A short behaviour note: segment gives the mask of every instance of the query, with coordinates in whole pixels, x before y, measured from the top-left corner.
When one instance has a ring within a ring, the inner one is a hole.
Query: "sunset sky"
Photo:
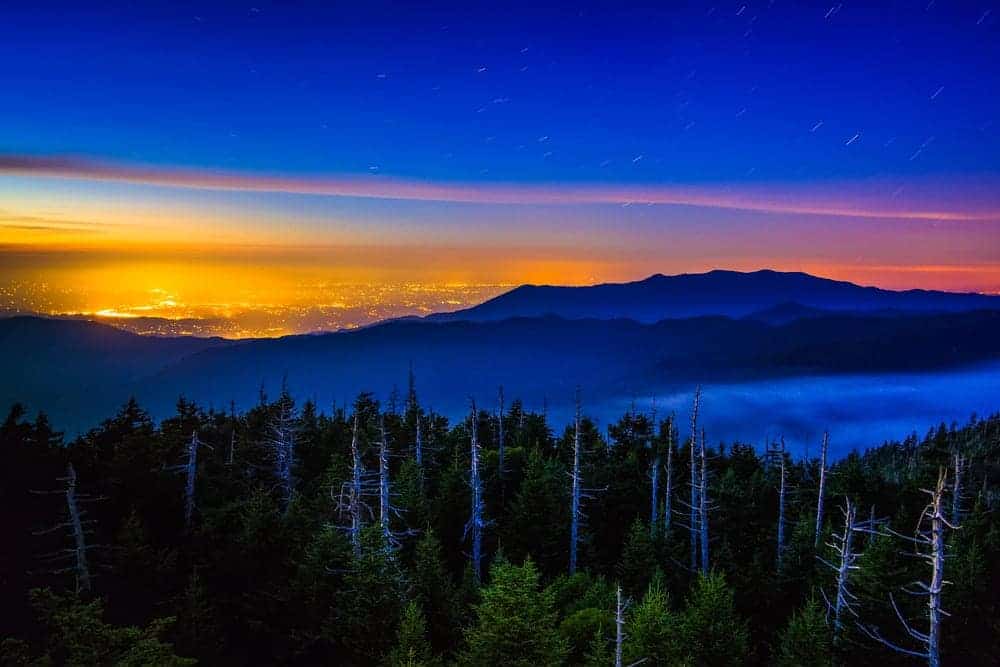
[[[573,11],[512,3],[472,4],[249,2],[21,3],[4,9],[0,39],[0,310],[172,319],[180,325],[133,325],[145,331],[269,335],[361,324],[388,316],[460,307],[524,282],[578,284],[715,268],[797,270],[884,287],[1000,292],[1000,8],[984,3],[894,2],[873,10],[858,3],[743,2],[624,8],[621,3],[580,3]]]

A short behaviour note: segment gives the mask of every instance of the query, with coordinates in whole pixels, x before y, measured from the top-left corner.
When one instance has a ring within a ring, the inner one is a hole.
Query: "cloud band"
[[[890,186],[875,184],[826,184],[822,186],[778,186],[653,184],[649,185],[450,183],[395,179],[381,176],[336,176],[282,175],[132,164],[63,156],[35,156],[0,153],[0,174],[81,179],[194,189],[284,193],[326,196],[483,204],[538,205],[675,205],[783,214],[902,220],[990,222],[1000,221],[1000,202],[994,197],[977,201],[961,196],[930,198],[897,197]]]

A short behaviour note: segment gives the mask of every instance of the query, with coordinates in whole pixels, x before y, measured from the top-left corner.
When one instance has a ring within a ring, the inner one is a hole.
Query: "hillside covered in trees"
[[[456,424],[422,407],[412,383],[408,394],[381,404],[368,394],[329,414],[283,390],[246,412],[209,411],[180,398],[175,415],[156,424],[134,400],[91,431],[67,443],[46,418],[14,406],[0,428],[0,499],[6,536],[0,560],[2,664],[141,665],[238,664],[439,665],[828,665],[994,664],[1000,648],[1000,416],[976,419],[826,462],[826,443],[817,443],[810,460],[794,460],[780,443],[717,443],[698,418],[698,393],[688,414],[649,414],[631,410],[603,430],[585,415],[586,393],[573,423],[556,425],[500,395]]]

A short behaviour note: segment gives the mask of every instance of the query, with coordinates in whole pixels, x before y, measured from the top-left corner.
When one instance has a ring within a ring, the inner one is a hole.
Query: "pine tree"
[[[404,610],[401,619],[397,636],[397,644],[390,656],[389,661],[390,667],[430,667],[436,664],[428,641],[426,637],[426,622],[420,607],[416,602],[411,601]]]
[[[584,667],[607,667],[614,664],[614,656],[609,641],[604,635],[603,631],[599,630],[594,635],[584,656],[583,663]]]
[[[641,519],[637,518],[632,525],[622,551],[617,570],[618,575],[624,589],[627,593],[634,594],[645,590],[653,574],[657,564],[655,550],[647,528]]]
[[[222,634],[216,613],[206,590],[203,578],[196,567],[191,573],[178,605],[177,642],[178,646],[184,653],[210,659],[217,657],[220,650]]]
[[[419,604],[430,626],[430,640],[435,650],[443,654],[454,646],[456,629],[460,624],[460,604],[454,584],[444,566],[441,544],[433,530],[426,530],[416,543],[411,578],[411,591],[412,599]]]
[[[557,459],[543,457],[539,452],[531,452],[526,472],[518,491],[510,505],[509,528],[504,537],[503,544],[506,552],[513,560],[521,560],[530,556],[540,569],[548,575],[552,575],[564,569],[569,538],[565,480],[567,473]]]
[[[482,600],[476,607],[476,622],[466,633],[467,648],[460,662],[471,667],[493,667],[497,665],[516,667],[534,667],[563,664],[567,649],[556,628],[557,619],[551,594],[539,589],[539,573],[529,558],[520,567],[498,559],[490,569],[490,584],[481,590]]]
[[[350,650],[358,660],[368,661],[375,656],[385,656],[391,647],[402,608],[404,581],[397,559],[392,558],[379,526],[375,525],[364,529],[361,538],[361,556],[355,559],[345,578],[345,587],[352,592],[340,629]]]
[[[677,625],[676,641],[680,651],[695,664],[719,666],[732,665],[742,665],[747,655],[748,643],[748,633],[745,621],[737,616],[734,605],[734,595],[720,573],[711,573],[707,575],[699,575]]]
[[[832,639],[822,608],[815,600],[810,599],[802,609],[794,613],[788,625],[781,634],[774,661],[776,667],[800,667],[806,665],[813,667],[832,667],[834,663],[832,651]]]
[[[648,587],[642,601],[632,609],[628,619],[627,632],[625,664],[634,664],[642,660],[652,666],[663,666],[672,665],[677,652],[674,639],[676,620],[669,608],[669,600],[663,586],[662,576],[655,576]]]
[[[103,622],[104,606],[101,599],[83,603],[75,594],[59,595],[47,589],[31,591],[32,604],[47,630],[44,655],[32,664],[58,664],[82,667],[86,665],[115,665],[123,667],[147,665],[161,665],[165,667],[185,667],[196,664],[196,660],[176,656],[170,643],[163,642],[162,637],[167,634],[174,622],[173,617],[154,619],[146,628],[114,626]]]

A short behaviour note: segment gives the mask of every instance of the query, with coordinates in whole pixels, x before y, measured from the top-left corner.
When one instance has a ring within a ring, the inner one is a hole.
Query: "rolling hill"
[[[0,400],[26,402],[31,410],[45,409],[56,424],[73,432],[90,426],[133,394],[157,417],[167,416],[181,394],[207,407],[226,408],[231,400],[244,407],[256,401],[261,386],[274,393],[286,376],[297,397],[328,407],[345,403],[364,390],[385,399],[395,386],[404,387],[411,361],[424,403],[449,415],[461,412],[469,396],[492,396],[501,383],[511,394],[537,404],[545,397],[567,397],[581,385],[595,401],[671,386],[691,386],[695,383],[818,374],[925,370],[996,359],[1000,356],[1000,311],[899,316],[834,314],[807,317],[776,325],[756,320],[711,316],[646,323],[622,319],[513,318],[496,322],[396,321],[353,331],[246,341],[147,338],[97,324],[20,318],[0,320],[0,337],[6,352],[0,368]],[[25,333],[40,328],[45,336]]]

